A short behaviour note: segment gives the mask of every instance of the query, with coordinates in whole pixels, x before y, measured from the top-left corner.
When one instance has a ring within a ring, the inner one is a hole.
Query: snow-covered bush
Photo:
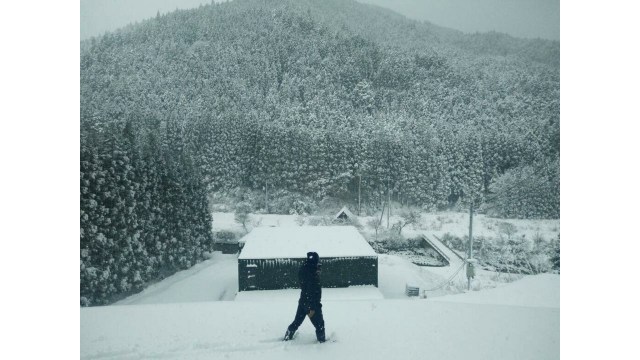
[[[380,230],[379,237],[380,241],[384,244],[385,248],[389,250],[400,250],[409,248],[409,241],[401,235],[394,229],[385,229]]]
[[[314,200],[310,197],[284,190],[277,190],[272,195],[272,200],[270,200],[269,209],[271,213],[290,215],[305,215],[314,213],[317,209],[317,206]]]
[[[544,273],[552,271],[552,264],[548,254],[544,253],[532,253],[529,258],[529,262],[532,268],[534,273]]]
[[[557,239],[551,241],[549,247],[548,254],[550,258],[551,264],[551,269],[555,271],[560,272],[560,235],[558,235]]]
[[[308,221],[308,225],[313,226],[327,226],[334,225],[332,216],[312,216],[314,217],[310,217]]]
[[[249,222],[250,217],[251,207],[250,203],[243,201],[236,205],[234,218],[236,222],[240,223],[243,227],[246,233],[248,233],[247,225]]]
[[[228,230],[222,230],[215,233],[215,240],[218,242],[231,242],[236,240],[237,239],[237,235],[233,232]]]
[[[507,239],[511,239],[513,235],[517,233],[517,227],[514,225],[510,223],[506,222],[500,222],[499,224],[498,222],[499,236],[507,236]]]
[[[541,162],[533,165],[524,165],[509,170],[494,180],[490,188],[494,194],[491,198],[487,213],[493,216],[508,218],[559,218],[560,212],[559,157],[554,160]]]
[[[466,248],[463,239],[457,236],[455,236],[447,232],[447,233],[443,234],[442,238],[441,239],[446,245],[453,249],[464,252]]]
[[[553,261],[550,255],[550,247],[546,242],[538,243],[523,236],[516,236],[510,232],[510,238],[503,233],[499,233],[497,237],[474,236],[473,249],[473,256],[480,261],[480,264],[487,269],[503,272],[525,274],[536,274],[553,270]],[[441,240],[448,246],[462,254],[468,253],[468,239],[455,236],[449,233],[445,233]]]

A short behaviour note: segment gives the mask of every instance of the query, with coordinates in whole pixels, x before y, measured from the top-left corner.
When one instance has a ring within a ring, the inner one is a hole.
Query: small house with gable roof
[[[335,215],[334,219],[339,220],[353,220],[357,217],[345,206]]]

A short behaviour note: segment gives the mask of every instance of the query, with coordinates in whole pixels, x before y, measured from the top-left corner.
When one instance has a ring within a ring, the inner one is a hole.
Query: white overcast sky
[[[559,40],[560,32],[560,7],[559,0],[358,0],[359,2],[373,4],[391,9],[410,18],[429,21],[435,24],[467,32],[480,32],[495,31],[504,32],[517,37],[536,38]],[[208,4],[212,0],[81,0],[80,23],[80,35],[83,39],[119,28],[129,23],[155,16],[158,11],[165,13],[179,8],[183,9],[196,7],[201,4]],[[225,0],[214,0],[218,2]]]

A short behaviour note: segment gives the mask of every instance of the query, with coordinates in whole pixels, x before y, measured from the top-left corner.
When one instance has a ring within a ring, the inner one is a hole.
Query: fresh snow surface
[[[85,359],[132,359],[151,358],[174,359],[259,359],[270,360],[293,359],[411,359],[423,358],[444,359],[559,359],[559,308],[526,307],[417,300],[386,300],[330,301],[322,302],[328,337],[338,342],[317,344],[312,325],[306,320],[300,328],[296,338],[290,342],[280,341],[288,324],[293,320],[297,303],[289,301],[212,302],[100,307],[81,309],[81,357]]]
[[[323,289],[323,308],[328,336],[337,342],[317,344],[312,324],[306,319],[292,342],[280,342],[288,324],[293,320],[299,294],[297,290],[259,291],[243,292],[237,295],[237,257],[216,252],[210,260],[170,277],[138,294],[122,301],[116,306],[81,308],[81,359],[253,359],[275,360],[288,359],[415,359],[419,358],[448,359],[560,359],[560,344],[559,275],[546,274],[526,277],[518,281],[497,288],[454,295],[434,296],[432,292],[427,299],[405,297],[404,292],[405,283],[413,282],[425,287],[441,283],[455,269],[419,267],[395,256],[379,255],[379,288],[365,286],[342,289]]]
[[[560,308],[560,295],[558,290],[560,287],[560,280],[558,275],[548,274],[538,274],[540,275],[526,277],[509,285],[481,291],[473,291],[463,295],[451,295],[438,297],[434,297],[432,301],[458,302],[484,304],[499,304],[517,306],[543,307]]]
[[[307,252],[314,251],[318,253],[321,259],[325,257],[378,256],[355,227],[349,226],[303,226],[294,228],[266,227],[257,227],[239,241],[245,243],[240,255],[239,259],[264,259],[287,258],[304,258]]]
[[[189,269],[179,272],[164,280],[148,287],[140,293],[115,303],[115,305],[171,303],[228,300],[233,300],[238,288],[237,257],[233,255],[224,255],[219,252],[214,252],[212,258],[196,265]]]

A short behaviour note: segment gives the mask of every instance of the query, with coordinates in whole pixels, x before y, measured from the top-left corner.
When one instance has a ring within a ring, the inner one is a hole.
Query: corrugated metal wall
[[[299,288],[298,279],[298,270],[305,259],[238,259],[239,291],[260,290],[271,290],[293,288]],[[339,258],[321,258],[322,268],[321,281],[322,287],[328,288],[343,287],[358,285],[371,285],[378,286],[378,257],[341,257]]]

